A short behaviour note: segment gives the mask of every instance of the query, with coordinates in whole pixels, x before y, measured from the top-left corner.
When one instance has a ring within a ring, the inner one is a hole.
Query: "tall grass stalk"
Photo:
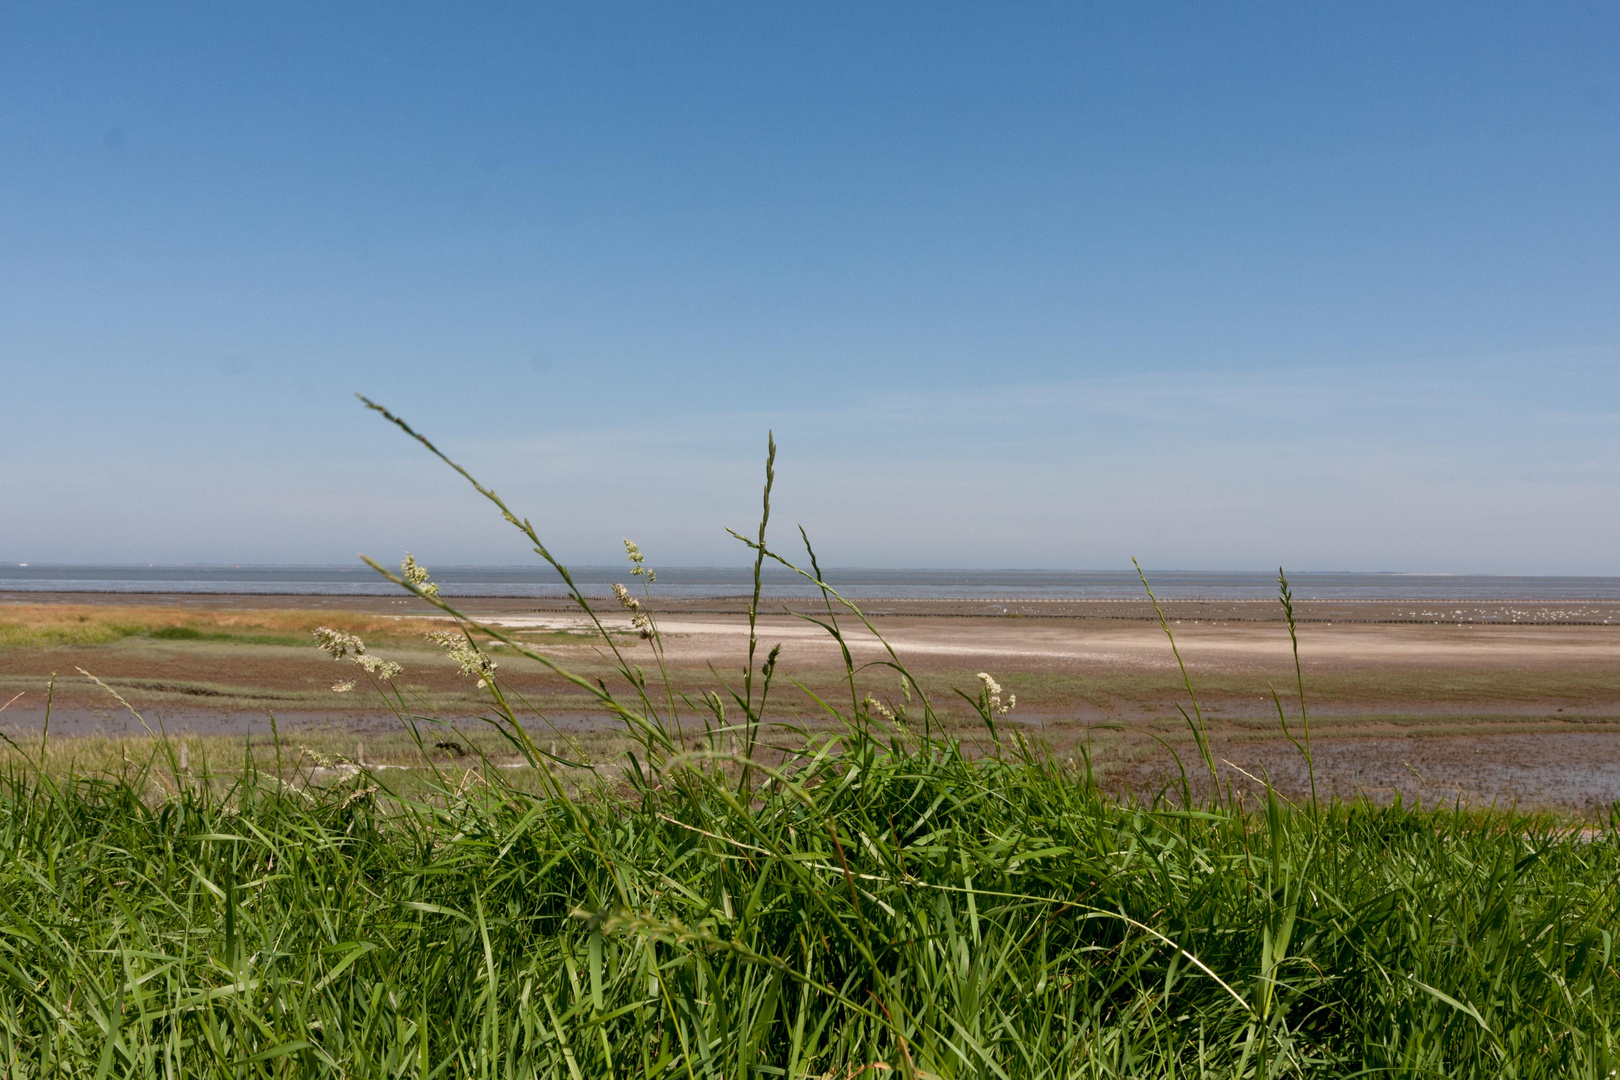
[[[1283,734],[1299,752],[1306,763],[1312,807],[1316,808],[1318,801],[1309,716],[1303,682],[1303,671],[1299,654],[1299,647],[1292,592],[1283,568],[1278,569],[1278,595],[1288,629],[1296,682],[1297,697],[1304,742],[1296,738],[1290,728],[1277,691],[1272,687],[1271,692]]]
[[[675,728],[676,695],[651,693],[633,654],[602,633],[618,677],[600,683],[470,617],[423,583],[372,565],[459,622],[470,643],[499,640],[585,689],[637,739],[618,774],[539,749],[530,731],[547,721],[492,678],[488,719],[533,767],[523,785],[488,766],[409,790],[364,769],[331,788],[301,786],[248,752],[230,774],[183,773],[159,752],[104,775],[63,775],[18,762],[0,774],[0,1055],[9,1076],[274,1077],[840,1077],[1612,1077],[1620,1031],[1620,980],[1614,971],[1620,849],[1614,830],[1584,843],[1549,817],[1337,802],[1297,812],[1268,790],[1262,814],[1238,800],[1129,802],[1103,795],[1089,769],[1057,760],[1015,726],[988,755],[941,734],[931,705],[896,653],[857,669],[835,615],[875,627],[825,580],[812,550],[807,571],[767,546],[763,515],[751,554],[793,568],[824,590],[827,632],[843,646],[851,703],[814,699],[832,727],[813,731],[767,713],[774,649],[754,694],[752,644],[739,724],[728,724],[721,696],[679,701],[704,724],[696,743]],[[924,727],[853,689],[878,672],[917,696]],[[519,529],[599,627],[604,625],[529,524],[452,462]],[[395,692],[401,724],[414,733],[425,721]],[[1189,723],[1213,769],[1197,706]]]

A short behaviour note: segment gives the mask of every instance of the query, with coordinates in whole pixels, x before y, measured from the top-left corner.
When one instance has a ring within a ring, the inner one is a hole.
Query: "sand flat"
[[[1593,804],[1613,781],[1601,763],[1620,759],[1620,618],[1593,605],[1413,607],[1413,605],[1301,605],[1300,651],[1315,728],[1335,785],[1371,784],[1391,793],[1408,781],[1411,794],[1464,790],[1472,797],[1528,798],[1540,786],[1561,804]],[[977,604],[893,601],[874,606],[873,624],[949,719],[967,724],[969,712],[951,688],[977,689],[976,672],[989,671],[1020,701],[1011,721],[1059,746],[1087,739],[1119,765],[1114,774],[1147,789],[1164,778],[1152,738],[1186,740],[1178,705],[1189,704],[1175,656],[1150,607],[1144,604]],[[52,728],[60,734],[139,733],[134,715],[76,669],[94,672],[152,722],[199,732],[263,732],[272,711],[282,726],[365,730],[398,725],[363,684],[354,694],[333,694],[332,684],[354,673],[294,635],[281,643],[160,640],[139,633],[102,644],[0,648],[0,727],[16,736],[39,730],[46,682],[57,671]],[[1276,686],[1293,714],[1293,655],[1275,604],[1182,602],[1165,608],[1207,722],[1235,770],[1263,770],[1298,788],[1286,744],[1280,744],[1271,688]],[[417,630],[383,639],[376,651],[405,665],[402,681],[422,710],[466,722],[485,712],[481,695],[419,631],[435,613],[414,601],[378,598],[140,596],[138,604],[175,622],[225,617],[295,629],[347,614]],[[731,600],[654,604],[675,688],[693,693],[714,685],[714,673],[740,683],[749,634],[743,604]],[[775,706],[781,717],[814,723],[816,709],[788,680],[847,699],[840,651],[819,626],[782,612],[780,604],[762,605],[756,663],[781,643]],[[585,675],[613,677],[602,644],[585,636],[591,624],[578,610],[526,601],[476,599],[457,603]],[[583,731],[615,724],[575,688],[505,648],[494,648],[501,675],[552,717]],[[843,612],[839,621],[860,673],[857,690],[894,702],[899,696],[898,676],[883,666],[887,649],[858,620]],[[633,635],[627,613],[604,603],[601,618],[628,662],[656,671],[652,647]],[[132,597],[90,598],[115,620]],[[25,610],[14,598],[0,598],[0,613]],[[63,609],[88,602],[77,594],[60,599]]]

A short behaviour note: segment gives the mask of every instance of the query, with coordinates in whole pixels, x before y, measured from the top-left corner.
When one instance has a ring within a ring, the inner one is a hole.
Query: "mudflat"
[[[1339,602],[1297,605],[1299,650],[1320,786],[1340,793],[1553,805],[1585,811],[1620,800],[1620,604]],[[139,596],[76,593],[0,595],[0,728],[15,736],[41,727],[52,672],[51,728],[60,735],[133,734],[159,721],[167,729],[220,734],[262,731],[272,711],[283,728],[374,730],[398,723],[364,681],[352,692],[333,691],[356,672],[319,652],[309,633],[318,624],[350,630],[405,669],[397,682],[416,709],[470,722],[482,712],[480,692],[425,635],[448,622],[414,599],[287,596]],[[1006,722],[1067,754],[1089,749],[1109,782],[1147,791],[1178,774],[1165,743],[1194,765],[1181,708],[1194,712],[1176,655],[1155,611],[1146,602],[878,601],[864,605],[887,646],[848,612],[836,612],[858,670],[853,693],[896,703],[903,697],[886,648],[911,670],[951,728],[972,734],[976,720],[953,688],[975,693],[979,671],[990,672],[1019,701]],[[1278,701],[1298,734],[1299,704],[1290,638],[1276,603],[1179,601],[1161,605],[1226,778],[1240,787],[1263,775],[1288,792],[1306,791],[1310,780],[1296,751],[1280,737]],[[849,695],[839,646],[803,614],[826,619],[825,610],[802,602],[764,601],[758,624],[760,654],[782,645],[773,710],[784,720],[815,724],[820,711],[808,693]],[[746,604],[735,599],[661,602],[653,600],[674,690],[696,693],[721,678],[740,683],[747,652]],[[607,649],[585,615],[556,602],[470,597],[455,604],[590,677],[611,675]],[[579,731],[612,726],[576,688],[497,645],[498,673],[547,716]],[[611,600],[600,607],[613,646],[652,674],[654,653]]]

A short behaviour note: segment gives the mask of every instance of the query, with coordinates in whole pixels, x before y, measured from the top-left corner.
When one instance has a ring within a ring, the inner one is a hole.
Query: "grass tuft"
[[[165,640],[197,640],[204,637],[203,633],[194,627],[188,626],[171,626],[157,629],[150,632],[149,636],[156,639]]]

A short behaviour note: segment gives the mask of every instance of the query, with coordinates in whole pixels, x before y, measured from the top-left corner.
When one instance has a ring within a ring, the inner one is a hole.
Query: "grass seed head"
[[[875,712],[886,720],[892,722],[896,719],[895,713],[882,702],[868,694],[861,703],[869,712]]]
[[[456,662],[463,675],[477,679],[478,688],[486,688],[498,664],[463,635],[452,631],[437,631],[427,635],[428,639],[446,650],[449,658]]]
[[[400,569],[402,577],[416,587],[425,595],[429,597],[439,597],[439,586],[430,581],[427,569],[416,562],[412,553],[407,552],[400,565]]]
[[[380,680],[385,681],[391,680],[403,672],[402,666],[395,662],[384,660],[370,653],[354,656],[353,661],[363,668],[367,673]]]
[[[641,602],[630,594],[623,584],[616,583],[612,587],[615,596],[622,607],[631,613],[631,624],[643,639],[649,639],[653,636],[650,616],[642,610]],[[629,541],[626,541],[627,545],[632,546]]]
[[[986,708],[997,715],[1005,715],[1016,706],[1016,695],[1009,695],[1003,700],[1003,688],[992,676],[985,672],[978,672],[977,677],[982,683],[982,695]]]
[[[656,580],[655,572],[645,565],[644,556],[637,545],[626,537],[623,541],[627,554],[627,560],[634,564],[632,571],[632,576],[643,577],[650,583]]]
[[[395,662],[384,660],[367,652],[365,644],[357,635],[323,626],[315,629],[313,633],[318,645],[334,659],[350,659],[371,675],[384,681],[390,680],[402,672],[402,667]],[[351,681],[346,687],[341,681],[332,688],[338,692],[345,692],[354,685]]]
[[[365,645],[357,635],[323,626],[319,626],[312,632],[317,641],[318,646],[325,651],[334,659],[342,659],[348,656],[360,656],[365,654]]]

